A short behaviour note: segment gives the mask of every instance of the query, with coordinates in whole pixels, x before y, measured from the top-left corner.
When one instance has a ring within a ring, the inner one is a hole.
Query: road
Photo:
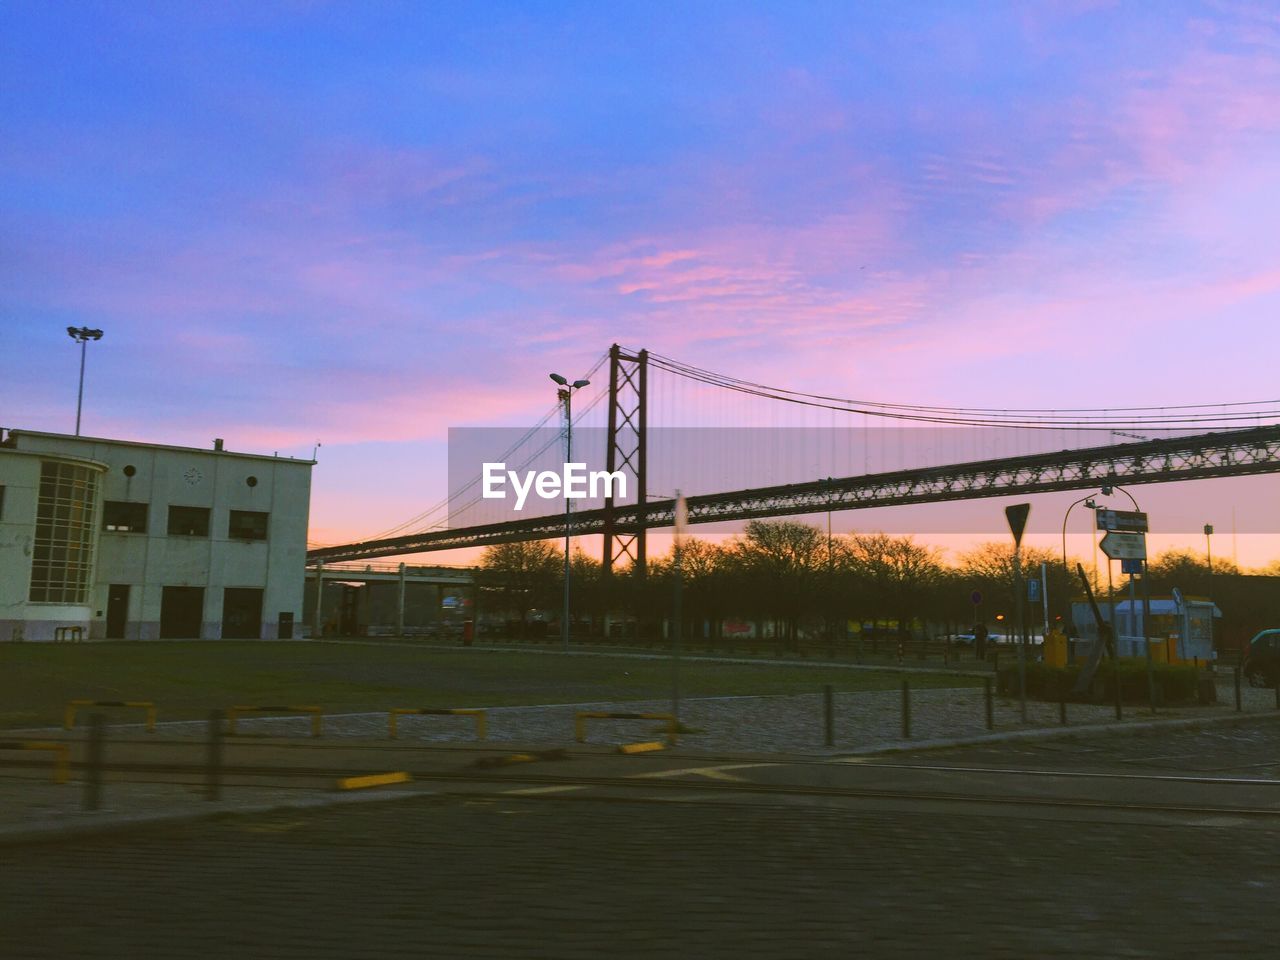
[[[1235,805],[1243,788],[1251,805],[1275,790],[1280,724],[1252,728],[1091,739],[1067,744],[1004,744],[854,763],[738,765],[670,758],[641,769],[676,789],[494,779],[427,795],[328,809],[226,818],[83,839],[0,848],[0,956],[11,957],[592,957],[1052,956],[1161,957],[1274,956],[1280,939],[1275,862],[1280,816],[1167,816],[1126,808],[1131,789],[1201,790],[1218,804]],[[1106,803],[1088,810],[1001,803],[926,802],[804,792],[804,786],[871,784],[878,773],[887,781],[963,793],[976,784],[1005,783],[1004,796],[1022,792],[1101,797]],[[778,795],[733,787],[789,780],[800,789]]]

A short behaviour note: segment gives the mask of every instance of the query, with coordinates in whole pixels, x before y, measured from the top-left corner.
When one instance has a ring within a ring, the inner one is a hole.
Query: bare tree
[[[477,587],[486,600],[486,606],[497,607],[508,614],[518,614],[520,639],[525,639],[528,631],[528,613],[534,609],[554,606],[557,590],[562,580],[563,554],[551,543],[544,541],[530,541],[495,545],[485,548],[477,575]]]
[[[939,551],[935,548],[918,544],[909,536],[891,536],[883,533],[867,534],[853,534],[847,536],[848,563],[863,587],[865,603],[875,616],[897,621],[899,634],[909,634],[911,622],[920,614],[933,586],[942,578],[944,570]]]
[[[784,628],[788,645],[795,646],[801,621],[811,607],[819,578],[826,567],[826,535],[814,527],[794,521],[769,521],[753,520],[747,524],[743,536],[734,540],[726,551],[741,587],[746,587],[745,596],[739,594],[755,611],[779,622]]]

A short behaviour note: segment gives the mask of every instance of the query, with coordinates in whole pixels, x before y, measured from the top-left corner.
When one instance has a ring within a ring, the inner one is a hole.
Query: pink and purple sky
[[[553,400],[546,372],[582,373],[615,340],[756,381],[887,401],[997,407],[1215,403],[1275,396],[1280,301],[1280,7],[1266,2],[792,3],[41,3],[18,0],[0,6],[0,425],[71,433],[79,352],[63,329],[84,324],[107,331],[89,350],[84,433],[201,447],[222,436],[230,449],[306,456],[322,440],[314,487],[312,540],[329,544],[380,532],[443,496],[448,426],[530,424]],[[1280,553],[1260,545],[1239,551],[1246,564]]]

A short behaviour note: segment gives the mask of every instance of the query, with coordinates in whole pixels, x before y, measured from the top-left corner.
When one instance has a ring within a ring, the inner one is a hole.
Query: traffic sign
[[[1121,570],[1122,574],[1133,576],[1142,574],[1145,561],[1141,559],[1132,559],[1126,558],[1121,560]]]
[[[1148,532],[1148,517],[1146,513],[1138,511],[1097,510],[1095,513],[1098,530],[1123,532],[1144,533]]]
[[[980,590],[974,590],[971,594],[971,602],[976,606],[981,604],[983,596]]]
[[[1181,613],[1183,606],[1183,595],[1179,588],[1173,586],[1171,593],[1176,612]]]
[[[1037,602],[1040,598],[1040,592],[1041,584],[1039,579],[1028,579],[1027,584],[1027,598],[1029,602]]]
[[[1145,537],[1143,533],[1110,531],[1100,541],[1100,548],[1109,559],[1146,559]]]
[[[1031,505],[1026,503],[1012,505],[1005,508],[1005,512],[1010,529],[1015,541],[1015,547],[1019,545],[1025,528]]]

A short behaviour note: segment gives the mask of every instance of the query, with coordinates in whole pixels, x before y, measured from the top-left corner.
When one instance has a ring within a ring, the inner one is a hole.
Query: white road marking
[[[776,763],[743,763],[702,767],[684,768],[629,774],[626,778],[664,778],[691,775],[703,776],[712,779],[736,782],[746,782],[744,778],[725,772],[731,770],[778,766]]]
[[[514,789],[502,792],[511,795],[529,795],[546,794],[579,790],[586,789],[586,785],[559,785],[555,786],[550,786]]]

